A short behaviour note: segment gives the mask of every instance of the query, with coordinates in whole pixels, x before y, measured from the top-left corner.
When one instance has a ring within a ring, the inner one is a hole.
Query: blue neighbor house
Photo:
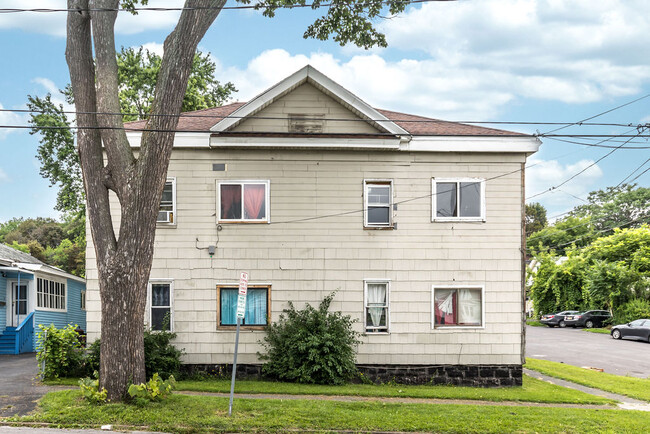
[[[85,294],[86,290],[85,280],[44,263],[28,254],[0,244],[0,354],[17,354],[36,351],[37,342],[38,325],[48,326],[53,324],[58,328],[64,328],[67,324],[78,325],[84,332],[86,328]]]

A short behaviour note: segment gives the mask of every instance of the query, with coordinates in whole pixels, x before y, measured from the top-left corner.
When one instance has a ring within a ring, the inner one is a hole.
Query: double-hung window
[[[175,224],[176,210],[176,178],[168,178],[165,184],[162,195],[159,212],[158,211],[157,223],[171,225]]]
[[[389,281],[385,280],[364,280],[364,327],[366,333],[387,333],[389,329]]]
[[[485,180],[472,178],[448,179],[434,179],[432,181],[432,221],[485,221]]]
[[[245,315],[240,325],[252,328],[262,328],[267,326],[270,321],[270,303],[271,285],[248,285],[246,300]],[[228,329],[237,325],[237,317],[238,287],[226,285],[222,286],[220,284],[217,288],[218,310],[218,328]]]
[[[151,330],[173,330],[173,282],[169,280],[150,280],[148,287],[148,304],[147,315],[149,319],[149,323]]]
[[[371,228],[393,228],[392,213],[393,200],[392,195],[392,180],[364,180],[364,227]]]
[[[433,328],[454,327],[482,327],[484,323],[483,292],[483,287],[439,287],[433,286],[432,305],[433,316],[432,323]]]
[[[59,281],[42,278],[37,278],[37,286],[36,291],[37,307],[43,309],[59,311],[67,311],[66,285],[63,281]]]
[[[270,221],[269,214],[269,181],[218,181],[217,190],[217,214],[219,223],[239,222],[252,223],[267,223]]]

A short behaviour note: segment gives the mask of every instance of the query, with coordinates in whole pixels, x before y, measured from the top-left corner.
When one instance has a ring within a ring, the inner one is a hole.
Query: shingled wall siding
[[[177,181],[177,205],[176,226],[158,228],[151,278],[168,278],[174,280],[174,330],[178,333],[177,346],[186,350],[186,364],[222,364],[232,362],[235,332],[217,330],[217,283],[237,283],[240,270],[250,272],[250,284],[271,283],[271,317],[275,321],[291,299],[299,308],[305,303],[317,304],[326,295],[338,289],[333,308],[360,320],[355,329],[363,331],[364,279],[390,279],[390,334],[363,336],[358,352],[358,363],[372,365],[519,365],[521,358],[521,172],[524,155],[385,152],[175,150],[168,173]],[[483,223],[431,223],[431,177],[468,177],[493,178],[486,185],[487,221]],[[216,232],[216,183],[217,179],[240,180],[270,180],[270,213],[272,224],[222,224],[223,230]],[[485,326],[480,329],[432,329],[432,285],[485,285]],[[363,209],[363,179],[393,179],[395,203],[403,201],[394,212],[397,230],[364,230],[362,212],[295,223],[284,222]],[[90,340],[98,336],[100,321],[99,299],[94,249],[88,240],[88,327]],[[244,330],[240,338],[240,363],[255,364],[264,332]],[[217,245],[215,257],[195,247]],[[212,171],[213,163],[225,163],[227,171]]]

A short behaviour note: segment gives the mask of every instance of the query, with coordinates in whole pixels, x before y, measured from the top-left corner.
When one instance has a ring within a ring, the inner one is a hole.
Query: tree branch
[[[79,124],[94,127],[98,126],[96,114],[97,110],[95,86],[95,74],[92,51],[90,17],[88,13],[80,10],[88,10],[88,0],[68,0],[68,9],[80,9],[68,13],[67,30],[66,58],[68,64],[77,113],[77,120]],[[92,234],[96,246],[102,246],[96,252],[99,260],[108,257],[117,245],[111,217],[108,194],[102,175],[104,167],[101,137],[98,129],[94,128],[80,129],[77,133],[77,142],[84,179],[87,200],[89,204],[88,210]]]
[[[114,35],[114,26],[117,15],[117,10],[113,11],[90,11],[92,23],[92,33],[96,58],[97,90],[97,110],[102,113],[97,118],[99,126],[107,128],[100,130],[103,143],[107,156],[108,164],[117,186],[116,192],[121,199],[130,191],[129,180],[132,174],[132,167],[135,159],[127,138],[126,133],[122,128],[122,116],[117,114],[121,111],[119,99],[118,72]],[[119,5],[119,0],[91,0],[90,9],[117,9]]]

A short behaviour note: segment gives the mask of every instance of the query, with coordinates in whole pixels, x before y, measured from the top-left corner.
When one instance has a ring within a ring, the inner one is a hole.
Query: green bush
[[[176,334],[168,331],[152,331],[147,329],[144,333],[145,368],[147,378],[152,377],[155,373],[159,373],[162,377],[178,376],[180,371],[182,351],[173,346],[171,342],[176,336]],[[90,346],[86,355],[86,369],[88,374],[99,369],[100,363],[100,339],[96,339]]]
[[[151,379],[146,383],[142,383],[138,385],[133,384],[129,386],[128,393],[136,404],[142,405],[152,401],[160,401],[170,395],[176,383],[174,376],[170,376],[167,380],[163,381],[161,377],[156,373],[154,373]]]
[[[628,323],[637,319],[647,318],[650,319],[650,302],[642,299],[633,299],[620,307],[615,313],[615,318],[614,322],[617,324]]]
[[[263,366],[263,373],[268,376],[282,380],[304,383],[329,384],[341,384],[356,375],[357,371],[355,366],[356,348],[360,342],[358,338],[359,334],[351,328],[355,321],[339,312],[333,313],[327,311],[336,293],[331,293],[321,302],[317,310],[308,304],[303,310],[296,310],[290,301],[289,308],[284,310],[278,322],[269,325],[266,336],[261,343],[267,352],[266,354],[258,354],[262,360],[269,360]]]
[[[84,352],[78,334],[75,330],[78,326],[68,325],[64,328],[58,329],[53,325],[47,326],[39,325],[40,331],[38,334],[38,349],[37,358],[43,378],[48,379],[71,376],[78,376],[83,373],[84,365]]]

